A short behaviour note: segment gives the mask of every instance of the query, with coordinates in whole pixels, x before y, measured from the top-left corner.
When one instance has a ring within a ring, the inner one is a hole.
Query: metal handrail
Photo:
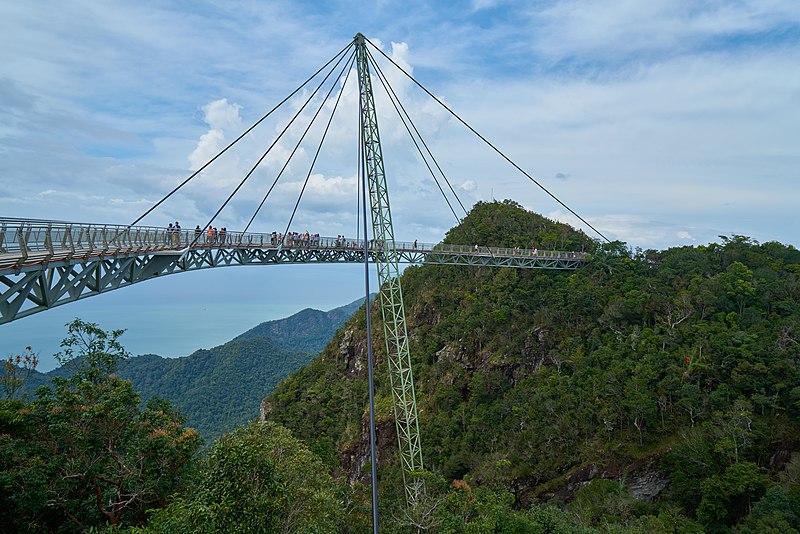
[[[3,256],[12,256],[23,262],[32,261],[42,261],[55,257],[71,258],[77,256],[106,255],[129,253],[146,253],[175,250],[181,250],[192,245],[197,248],[261,248],[364,249],[364,240],[351,238],[298,234],[284,236],[274,233],[246,233],[229,231],[209,237],[206,231],[196,235],[196,230],[182,230],[178,232],[163,227],[93,224],[9,218],[0,218],[0,264]],[[394,242],[393,250],[401,252],[427,254],[438,253],[476,256],[529,257],[584,260],[587,254],[583,252],[540,250],[517,247],[509,248],[411,242]],[[368,245],[369,250],[387,252],[392,249],[370,239]]]

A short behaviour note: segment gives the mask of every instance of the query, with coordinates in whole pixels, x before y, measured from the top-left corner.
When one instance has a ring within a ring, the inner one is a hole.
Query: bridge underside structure
[[[229,232],[226,236],[202,237],[192,245],[195,235],[192,231],[170,232],[164,228],[103,225],[9,219],[0,220],[0,325],[53,307],[166,275],[226,266],[300,264],[364,264],[364,244],[362,240],[320,237],[278,239],[272,234]],[[392,250],[400,263],[573,270],[581,268],[586,261],[584,253],[527,250],[451,245],[395,242]],[[379,259],[386,249],[371,242],[368,251],[371,263]]]

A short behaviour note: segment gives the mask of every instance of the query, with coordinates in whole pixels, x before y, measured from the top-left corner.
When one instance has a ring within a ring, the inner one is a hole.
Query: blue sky
[[[707,243],[719,235],[744,234],[759,240],[800,244],[795,206],[800,195],[800,6],[795,0],[685,1],[678,0],[403,2],[330,1],[137,2],[76,0],[1,3],[0,12],[0,215],[129,223],[212,153],[277,103],[361,31],[475,127],[603,233],[644,249]],[[325,309],[354,300],[364,291],[360,268],[224,269],[141,284],[0,327],[0,356],[19,350],[33,337],[45,359],[63,335],[63,323],[75,314],[99,320],[106,328],[130,328],[124,339],[134,352],[154,352],[174,356],[224,341],[260,321],[280,317],[307,306]],[[493,198],[511,198],[546,216],[575,224],[571,216],[475,140],[398,74],[391,79],[466,205]],[[346,86],[341,111],[333,125],[335,135],[316,169],[295,221],[297,230],[333,235],[355,233],[355,93]],[[397,238],[437,242],[455,221],[410,146],[384,98],[377,96]],[[289,107],[254,133],[242,148],[144,221],[155,226],[179,219],[185,227],[204,222],[293,112]],[[315,147],[311,142],[253,228],[269,232],[285,224]],[[243,226],[283,160],[276,154],[216,222],[231,229]],[[217,329],[163,328],[163,317],[178,314],[178,324],[215,324]],[[295,141],[286,140],[277,149],[287,154]]]

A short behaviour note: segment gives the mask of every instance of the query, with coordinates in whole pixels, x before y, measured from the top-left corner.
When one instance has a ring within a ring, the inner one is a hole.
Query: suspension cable
[[[269,196],[287,168],[313,124],[329,98],[345,70],[352,67],[355,55],[354,49],[349,59],[347,60],[342,70],[334,81],[325,97],[321,100],[320,104],[289,156],[257,208],[242,232],[246,233]]]
[[[358,138],[357,175],[356,191],[357,203],[357,222],[356,226],[357,230],[356,235],[356,240],[359,241],[361,234],[361,195],[359,192],[359,185],[361,178],[360,173],[362,162],[362,147],[363,143],[362,138],[363,133],[361,127],[361,107],[360,94],[359,96],[359,112],[357,117],[358,125],[356,129],[359,133]],[[366,225],[366,211],[365,213],[365,230],[364,239],[367,240]],[[366,208],[366,197],[364,200]]]
[[[357,172],[358,179],[357,194],[359,198],[363,197],[363,203],[359,206],[363,212],[363,222],[364,240],[363,244],[364,260],[365,294],[365,307],[367,340],[369,403],[370,447],[371,469],[371,490],[373,534],[378,534],[379,520],[377,466],[374,389],[374,364],[372,340],[370,300],[369,269],[369,243],[367,235],[367,182],[366,159],[364,145],[364,133],[361,124],[363,110],[361,98],[359,97],[358,157]]]
[[[468,228],[472,230],[473,237],[477,237],[478,233],[473,221],[468,218],[468,213],[444,172],[405,108],[394,90],[388,82],[388,79],[380,68],[368,49],[367,54],[373,67],[378,75],[379,80],[389,94],[389,98],[393,104],[425,164],[447,204],[459,224],[466,221]],[[402,110],[428,154],[464,212],[465,216],[463,220],[457,216],[451,204],[439,182],[416,141],[405,120],[398,109],[398,105]],[[494,255],[489,246],[484,246],[493,259]]]
[[[280,102],[248,128],[228,145],[203,165],[157,202],[129,225],[132,226],[136,224],[153,211],[180,189],[199,174],[212,163],[254,129],[291,98],[313,79],[347,50],[353,43],[351,42],[336,54],[326,63]]]
[[[374,60],[371,55],[367,51],[371,64],[375,70],[379,80],[386,91],[390,101],[393,105],[405,128],[438,188],[448,206],[459,224],[462,220],[456,213],[439,181],[417,142],[414,134],[409,127],[406,121],[406,117],[422,143],[426,149],[428,148],[411,118],[397,96],[395,92]],[[441,172],[441,169],[429,149],[427,151],[434,163]],[[457,201],[461,204],[460,199],[456,196]],[[448,182],[442,171],[443,178]],[[461,207],[464,209],[462,203]]]
[[[334,117],[338,108],[338,105],[345,90],[341,90],[338,94],[331,114],[320,141],[313,159],[309,168],[309,170],[287,225],[284,235],[288,234],[289,229],[296,213],[300,202],[308,183],[314,167],[321,150]],[[345,87],[351,71],[349,69],[344,81],[343,87]]]
[[[312,101],[314,97],[330,76],[338,65],[343,60],[343,55],[336,64],[315,89],[314,91],[298,110],[292,118],[270,145],[233,191],[209,220],[203,228],[204,231],[221,212],[241,188],[254,172],[258,166],[288,130],[294,122],[302,113],[306,106]],[[196,235],[190,246],[193,246],[200,238],[200,234]]]
[[[413,82],[445,109],[480,139],[497,153],[510,164],[567,210],[590,228],[606,241],[610,243],[611,241],[602,233],[558,198],[516,163],[507,156],[470,125],[443,102],[426,88],[385,53],[368,39],[365,38],[366,42],[387,59]]]

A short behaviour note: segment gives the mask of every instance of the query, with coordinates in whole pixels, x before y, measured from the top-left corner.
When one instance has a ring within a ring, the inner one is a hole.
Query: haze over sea
[[[165,357],[187,356],[196,350],[220,345],[261,322],[284,318],[308,307],[325,311],[350,303],[364,294],[363,269],[356,265],[327,265],[323,266],[278,266],[220,269],[229,276],[222,277],[209,271],[188,273],[153,280],[59,307],[14,321],[13,328],[4,327],[0,334],[0,358],[21,352],[29,345],[40,357],[39,371],[46,372],[59,366],[52,355],[60,350],[60,341],[67,335],[65,324],[78,317],[85,321],[98,323],[104,330],[127,329],[120,342],[133,355],[153,353]],[[373,273],[371,287],[376,287]]]

